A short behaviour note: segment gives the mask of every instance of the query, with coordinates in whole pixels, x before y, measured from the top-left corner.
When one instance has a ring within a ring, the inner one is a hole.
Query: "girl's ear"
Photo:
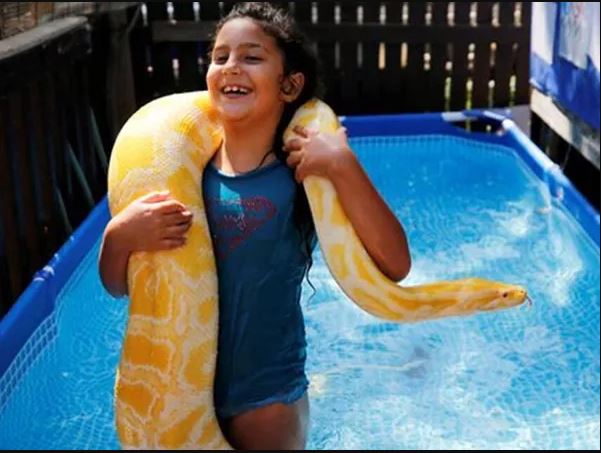
[[[299,72],[295,72],[287,76],[285,76],[281,84],[280,91],[280,97],[284,102],[289,103],[295,101],[301,93],[303,89],[305,81],[305,77],[303,73]]]

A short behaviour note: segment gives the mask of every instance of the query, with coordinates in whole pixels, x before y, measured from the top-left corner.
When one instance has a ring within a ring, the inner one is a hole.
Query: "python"
[[[112,151],[108,175],[108,199],[111,212],[114,216],[137,198],[150,192],[167,190],[195,215],[184,247],[168,251],[133,254],[128,264],[129,314],[115,386],[115,406],[117,430],[122,447],[128,449],[231,449],[220,429],[213,406],[213,381],[216,363],[218,328],[218,299],[216,266],[201,192],[203,170],[221,143],[223,132],[206,91],[167,96],[153,101],[134,113],[119,133]],[[451,316],[465,316],[479,312],[503,309],[521,305],[527,298],[527,291],[520,286],[476,278],[437,282],[404,288],[381,273],[362,245],[341,206],[333,186],[327,179],[309,175],[304,182],[322,253],[333,278],[348,297],[365,311],[380,318],[397,322],[416,322]],[[283,136],[289,138],[295,125],[325,132],[333,132],[341,126],[335,113],[322,101],[314,99],[299,108]]]

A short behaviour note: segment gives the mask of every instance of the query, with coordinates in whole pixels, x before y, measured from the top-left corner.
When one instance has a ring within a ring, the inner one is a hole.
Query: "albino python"
[[[137,198],[150,192],[167,190],[195,214],[185,247],[176,250],[133,254],[128,265],[129,315],[115,387],[117,432],[123,448],[150,449],[231,449],[221,432],[213,408],[213,379],[215,370],[218,332],[218,303],[216,267],[201,193],[203,169],[221,143],[222,132],[206,91],[165,96],[144,106],[130,118],[119,134],[112,151],[108,179],[108,199],[111,212],[114,216]],[[526,291],[521,287],[480,279],[469,279],[435,283],[412,287],[403,287],[388,279],[380,272],[364,249],[342,209],[333,186],[327,179],[310,176],[304,182],[323,255],[334,278],[345,294],[364,310],[378,317],[399,322],[411,322],[511,307],[521,304],[526,298]],[[322,101],[314,100],[300,107],[285,134],[286,138],[290,136],[294,124],[333,133],[339,126],[338,117]]]

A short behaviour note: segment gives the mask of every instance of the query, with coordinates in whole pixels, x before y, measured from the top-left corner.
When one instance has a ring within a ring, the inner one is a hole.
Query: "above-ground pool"
[[[384,116],[343,118],[354,148],[370,177],[405,227],[413,256],[413,267],[404,285],[475,276],[525,285],[534,304],[504,311],[404,325],[385,322],[363,312],[345,297],[329,274],[319,250],[309,277],[316,291],[305,283],[302,302],[307,326],[311,410],[310,449],[600,449],[600,410],[599,217],[558,170],[510,121],[482,111],[474,115],[489,124],[492,133],[476,133],[454,126],[449,120],[464,120],[473,114]],[[127,315],[127,299],[113,299],[102,289],[97,270],[97,256],[101,232],[109,217],[103,201],[45,269],[41,271],[0,325],[0,449],[119,449],[114,426],[113,387]]]

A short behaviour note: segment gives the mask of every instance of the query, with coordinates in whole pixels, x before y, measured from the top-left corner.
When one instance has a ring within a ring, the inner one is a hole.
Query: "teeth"
[[[230,86],[227,86],[223,88],[223,92],[227,94],[233,93],[236,94],[248,94],[249,90],[243,87],[242,87],[234,85]]]

